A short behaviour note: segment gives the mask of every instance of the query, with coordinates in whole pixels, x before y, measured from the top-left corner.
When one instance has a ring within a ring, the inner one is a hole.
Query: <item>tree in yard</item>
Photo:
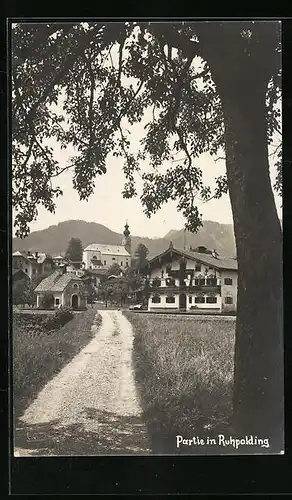
[[[49,309],[53,308],[54,304],[54,297],[52,293],[48,292],[45,292],[41,295],[40,300],[40,307],[47,309]]]
[[[137,195],[135,182],[140,160],[148,160],[152,170],[140,173],[144,183],[141,199],[145,212],[149,217],[169,200],[175,200],[186,221],[186,229],[195,232],[203,224],[196,202],[219,198],[229,191],[233,215],[238,264],[238,306],[235,347],[233,418],[234,432],[240,435],[250,434],[269,436],[276,450],[282,448],[283,416],[282,273],[282,239],[269,172],[269,146],[279,128],[279,113],[277,106],[280,90],[280,27],[278,22],[209,22],[146,23],[38,24],[17,24],[13,31],[12,77],[13,85],[12,123],[13,131],[13,201],[18,236],[25,236],[40,204],[54,212],[54,199],[62,193],[59,187],[51,182],[63,171],[72,168],[74,186],[83,200],[92,194],[96,176],[106,173],[106,162],[109,152],[124,158],[125,187],[123,195],[129,198]],[[215,192],[203,183],[198,157],[205,152],[225,156],[226,176],[217,177]],[[77,153],[64,168],[60,166],[49,143],[52,138],[57,139],[63,148],[72,143]],[[134,155],[130,142],[130,125],[143,120],[147,121],[139,152]],[[281,162],[278,157],[275,189],[281,191]],[[54,106],[64,96],[62,111]]]
[[[114,263],[108,268],[106,272],[105,279],[112,275],[116,276],[120,276],[122,271],[122,270],[118,263]]]
[[[135,255],[135,260],[136,266],[138,270],[142,270],[144,268],[148,261],[147,260],[147,256],[149,252],[148,248],[143,243],[139,243],[135,251],[134,257]]]
[[[68,244],[68,247],[66,251],[65,258],[74,262],[82,262],[83,256],[83,249],[81,240],[78,238],[71,238]]]
[[[13,284],[12,292],[13,304],[17,305],[21,305],[27,303],[26,298],[26,294],[28,286],[29,286],[26,280],[22,279],[24,280],[19,280],[14,283]]]

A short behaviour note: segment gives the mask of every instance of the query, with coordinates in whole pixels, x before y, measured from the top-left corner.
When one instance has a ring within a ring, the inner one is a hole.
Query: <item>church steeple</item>
[[[131,238],[129,228],[128,221],[126,221],[125,228],[123,232],[123,237],[122,244],[129,253],[130,255],[131,253]]]

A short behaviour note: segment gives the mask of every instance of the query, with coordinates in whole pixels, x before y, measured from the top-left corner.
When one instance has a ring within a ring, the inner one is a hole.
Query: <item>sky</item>
[[[80,201],[78,194],[73,188],[72,180],[73,176],[70,171],[66,171],[54,180],[53,185],[58,186],[63,190],[63,196],[56,199],[56,212],[52,214],[42,207],[39,208],[37,220],[30,225],[31,232],[41,230],[64,221],[75,219],[100,223],[117,232],[121,232],[127,219],[132,235],[154,238],[163,236],[172,229],[182,229],[185,221],[181,213],[177,211],[175,202],[169,201],[150,219],[143,213],[143,209],[139,196],[132,199],[124,199],[121,194],[124,186],[125,180],[122,169],[123,159],[109,156],[107,162],[107,173],[101,176],[97,175],[94,193],[90,196],[89,201]],[[198,201],[197,205],[202,216],[203,220],[210,220],[232,225],[232,214],[229,196],[227,193],[219,200],[212,200],[206,203]],[[203,179],[207,185],[215,186],[214,179],[226,172],[224,159],[215,161],[213,157],[207,153],[200,156],[195,162],[201,169],[203,174]],[[133,153],[137,152],[140,138],[145,134],[144,127],[148,120],[147,111],[145,119],[131,127],[131,146]],[[65,150],[60,148],[57,142],[50,142],[54,149],[54,156],[62,168],[66,166],[67,162],[75,153],[73,147],[69,147]],[[275,195],[275,200],[279,216],[281,219],[281,199]],[[137,193],[141,195],[142,181],[139,175],[136,180]],[[149,166],[145,162],[140,164],[142,171],[149,171]],[[271,179],[274,184],[275,170],[272,164],[271,169]],[[193,62],[200,70],[200,60]],[[117,61],[117,53],[113,54],[114,65]],[[276,139],[271,151],[279,143]]]
[[[123,199],[121,192],[125,181],[122,169],[123,159],[109,156],[107,164],[107,173],[101,176],[97,176],[95,189],[88,202],[79,200],[78,194],[73,188],[71,171],[67,171],[63,173],[56,179],[54,184],[59,186],[63,191],[64,195],[57,199],[57,205],[55,215],[41,207],[39,211],[38,220],[31,225],[31,231],[37,231],[66,220],[76,219],[100,223],[117,232],[121,232],[127,219],[133,235],[153,238],[162,236],[172,229],[182,229],[184,222],[183,216],[177,211],[176,203],[171,201],[164,205],[162,209],[149,219],[145,216],[139,197],[131,199]],[[206,203],[198,202],[199,210],[205,220],[217,221],[226,224],[232,224],[232,214],[229,195],[225,194],[220,200],[212,200]],[[225,162],[221,160],[216,161],[208,154],[203,154],[197,161],[203,173],[203,178],[210,186],[214,185],[214,178],[225,173]],[[60,160],[61,166],[65,165],[68,159],[75,151],[74,149],[60,150],[55,152],[56,159]],[[280,197],[275,196],[279,217],[281,217],[281,207],[282,201]],[[136,181],[138,193],[141,192],[142,182],[139,176]],[[273,180],[275,173],[271,168],[271,175]],[[133,132],[131,139],[135,141]]]

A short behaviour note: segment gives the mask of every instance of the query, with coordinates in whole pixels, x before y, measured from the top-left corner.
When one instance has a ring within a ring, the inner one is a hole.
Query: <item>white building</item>
[[[84,269],[89,270],[107,269],[114,264],[117,263],[122,269],[130,266],[131,260],[131,241],[128,223],[127,225],[126,223],[123,235],[122,245],[116,245],[93,243],[86,247],[83,252],[83,257]]]
[[[209,251],[204,247],[189,251],[174,249],[171,243],[166,251],[150,260],[148,264],[149,296],[148,311],[171,310],[184,310],[188,311],[198,309],[222,312],[236,311],[237,305],[237,259],[220,258],[217,253]]]

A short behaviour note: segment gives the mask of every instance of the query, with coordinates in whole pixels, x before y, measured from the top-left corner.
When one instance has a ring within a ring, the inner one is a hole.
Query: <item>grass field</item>
[[[13,402],[15,418],[19,417],[20,415],[46,383],[64,367],[89,342],[93,335],[91,329],[97,311],[96,307],[75,315],[73,319],[60,328],[49,332],[40,327],[40,315],[37,315],[38,324],[36,326],[36,316],[32,315],[31,322],[31,329],[26,322],[31,320],[29,318],[23,321],[22,315],[14,315],[12,329],[13,367]],[[97,322],[101,322],[100,316]]]
[[[156,314],[150,315],[125,311],[125,315],[133,325],[135,335],[133,357],[136,379],[139,390],[143,413],[152,441],[153,451],[159,453],[200,453],[200,447],[176,447],[176,436],[180,435],[187,439],[194,436],[211,437],[230,430],[232,406],[233,366],[235,320],[231,319],[170,316]],[[214,447],[208,450],[204,446],[204,453],[217,453]]]

